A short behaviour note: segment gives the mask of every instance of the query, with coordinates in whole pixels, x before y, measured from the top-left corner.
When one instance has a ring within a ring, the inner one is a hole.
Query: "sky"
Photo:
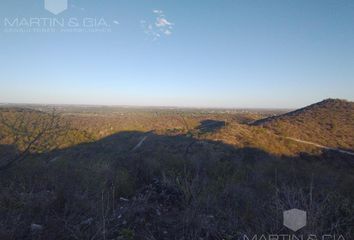
[[[354,101],[354,0],[205,0],[201,1],[177,0],[68,0],[68,8],[57,15],[53,14],[53,9],[46,10],[44,0],[0,0],[0,103],[78,104],[201,107],[246,108],[298,108],[328,98],[339,98]],[[39,19],[50,21],[64,21],[63,25],[28,24]],[[81,24],[74,27],[67,25],[71,18]],[[64,0],[47,0],[50,6]],[[55,32],[47,32],[47,28],[54,28]],[[84,31],[69,32],[73,29]],[[22,28],[27,32],[19,32]]]

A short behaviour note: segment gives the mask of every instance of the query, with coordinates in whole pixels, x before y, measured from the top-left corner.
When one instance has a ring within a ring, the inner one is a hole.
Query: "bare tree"
[[[14,146],[17,148],[17,152],[11,156],[6,158],[2,164],[0,161],[0,171],[6,170],[27,158],[30,153],[44,153],[58,148],[60,144],[60,138],[62,138],[66,135],[68,128],[68,124],[57,114],[55,110],[49,113],[29,110],[16,110],[13,109],[5,111],[0,111],[0,144]]]
[[[191,130],[188,123],[186,119],[183,115],[183,113],[176,113],[177,117],[176,115],[176,119],[183,127],[183,129],[187,134],[190,133],[190,129]]]

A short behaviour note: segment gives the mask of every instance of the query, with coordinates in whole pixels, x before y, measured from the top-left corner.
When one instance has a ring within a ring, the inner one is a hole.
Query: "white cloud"
[[[165,30],[164,33],[166,35],[171,35],[173,33],[169,30]]]
[[[158,14],[163,14],[163,11],[161,10],[153,10],[153,13]]]
[[[144,20],[141,20],[140,23],[143,29],[144,33],[150,36],[155,40],[156,40],[163,36],[169,36],[173,33],[172,32],[174,24],[170,21],[169,21],[162,10],[155,9],[153,12],[155,16],[155,18],[154,22],[148,22]]]
[[[155,23],[156,27],[160,28],[163,27],[168,26],[172,26],[172,22],[171,24],[167,19],[158,17]]]

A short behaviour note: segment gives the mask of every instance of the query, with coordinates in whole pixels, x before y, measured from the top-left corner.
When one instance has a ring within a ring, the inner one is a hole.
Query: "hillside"
[[[300,233],[322,233],[333,226],[332,221],[343,222],[334,228],[331,233],[341,232],[349,239],[353,239],[352,217],[354,213],[354,206],[348,205],[354,197],[352,185],[354,179],[353,156],[332,151],[323,151],[318,148],[287,139],[262,125],[282,118],[287,119],[318,111],[304,109],[275,118],[264,120],[260,127],[247,124],[262,116],[270,116],[271,112],[249,113],[216,111],[148,110],[133,109],[99,112],[94,109],[75,109],[76,112],[34,111],[22,108],[0,109],[0,210],[0,239],[93,239],[102,240],[117,239],[132,240],[203,239],[207,240],[222,239],[242,239],[243,234],[252,234],[265,231],[287,234],[291,231],[282,227],[283,211],[297,207],[306,211],[316,220]],[[321,111],[322,119],[330,113]],[[320,103],[311,108],[320,109]],[[332,101],[325,101],[324,105],[328,105]]]
[[[320,144],[331,147],[352,150],[354,149],[354,102],[337,99],[327,99],[325,100],[308,106],[282,115],[277,116],[256,121],[252,125],[262,126],[273,131],[277,134],[282,136],[295,138]]]

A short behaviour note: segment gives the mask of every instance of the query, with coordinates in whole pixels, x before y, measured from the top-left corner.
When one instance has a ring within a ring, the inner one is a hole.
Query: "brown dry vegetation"
[[[82,113],[62,112],[57,123],[64,128],[59,132],[46,132],[45,137],[34,145],[40,147],[44,141],[47,148],[33,148],[24,161],[0,173],[0,239],[186,239],[242,239],[243,234],[294,233],[282,226],[282,211],[294,208],[299,208],[308,211],[308,225],[297,234],[343,234],[348,240],[353,237],[354,212],[352,183],[354,179],[354,157],[289,141],[279,136],[271,129],[246,124],[263,116],[255,113],[213,113],[186,111],[139,111],[135,110],[113,113],[102,112],[98,113],[86,110]],[[17,116],[27,116],[21,125],[26,129],[41,131],[49,119],[37,116],[50,116],[41,112],[14,109],[0,112],[12,124]],[[10,131],[8,127],[1,125],[1,161],[12,155],[22,151],[27,142],[12,140],[25,137]],[[143,138],[143,143],[136,148]]]
[[[325,146],[354,150],[354,102],[335,99],[328,99],[301,109],[279,116],[255,122],[255,125],[261,125],[271,130],[277,134],[284,136],[297,138],[321,144]]]

